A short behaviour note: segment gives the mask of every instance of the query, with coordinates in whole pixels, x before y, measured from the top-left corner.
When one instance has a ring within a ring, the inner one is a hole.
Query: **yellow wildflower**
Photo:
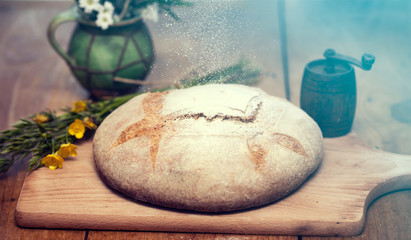
[[[48,154],[46,157],[42,158],[41,162],[46,166],[50,168],[48,169],[54,170],[57,168],[62,168],[63,166],[64,159],[60,156],[56,154]]]
[[[88,117],[85,117],[83,120],[83,122],[86,128],[91,129],[95,129],[97,128],[96,124]]]
[[[58,155],[59,155],[64,158],[66,158],[70,156],[75,157],[77,154],[76,149],[77,151],[77,146],[74,145],[70,143],[66,143],[61,145],[58,151]]]
[[[49,121],[49,117],[47,115],[43,114],[36,114],[36,115],[33,119],[33,121],[38,123],[41,124],[46,122]]]
[[[73,103],[72,112],[81,112],[87,110],[87,106],[86,101],[79,100],[81,101],[76,101]]]
[[[84,135],[85,131],[85,127],[83,121],[82,121],[79,119],[75,119],[75,121],[69,125],[68,129],[68,133],[71,135],[75,136],[77,139],[81,139]]]

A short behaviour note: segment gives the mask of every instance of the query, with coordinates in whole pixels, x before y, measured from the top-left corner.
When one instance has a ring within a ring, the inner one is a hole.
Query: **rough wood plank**
[[[296,240],[299,238],[295,236],[283,236],[261,235],[251,235],[229,234],[212,234],[190,233],[169,233],[147,232],[129,232],[97,231],[90,231],[90,233],[88,236],[88,240],[106,240],[110,239],[133,240],[141,239],[150,240]]]

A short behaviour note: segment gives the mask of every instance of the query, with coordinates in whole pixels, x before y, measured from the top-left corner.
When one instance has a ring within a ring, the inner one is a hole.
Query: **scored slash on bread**
[[[203,113],[187,113],[180,115],[177,113],[168,114],[167,116],[162,116],[161,114],[164,98],[168,93],[169,92],[154,93],[150,93],[146,95],[142,102],[142,106],[145,116],[144,118],[129,126],[122,132],[113,146],[116,147],[134,138],[147,136],[151,138],[150,150],[150,154],[153,170],[155,167],[155,162],[159,146],[163,133],[171,130],[173,122],[176,121],[186,119],[195,119],[193,120],[204,119],[207,121],[222,120],[236,121],[245,123],[254,122],[263,102],[258,101],[258,97],[253,97],[249,102],[245,111],[238,109],[233,109],[243,113],[245,115],[224,115],[220,113],[208,116]],[[299,154],[306,156],[304,148],[298,140],[285,134],[275,133],[271,135],[275,143],[279,144]],[[254,136],[246,139],[253,162],[259,167],[264,164],[264,159],[267,154],[267,149],[262,145],[253,143],[252,139],[256,137]],[[257,99],[258,103],[255,104]]]

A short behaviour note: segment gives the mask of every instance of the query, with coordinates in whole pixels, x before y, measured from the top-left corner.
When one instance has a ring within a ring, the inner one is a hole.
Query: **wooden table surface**
[[[10,2],[0,1],[0,130],[8,129],[15,122],[19,119],[46,109],[56,110],[69,105],[76,100],[87,98],[87,94],[73,78],[66,65],[61,59],[51,48],[46,38],[46,26],[53,16],[66,9],[71,4],[66,2],[56,3],[48,3]],[[216,234],[149,232],[105,231],[84,230],[44,229],[28,229],[15,226],[14,211],[25,176],[27,167],[26,163],[16,163],[5,176],[0,177],[0,239],[176,239],[211,239],[226,240],[265,239],[292,240],[302,239],[306,240],[325,239],[411,239],[411,190],[400,191],[388,194],[374,201],[368,209],[364,231],[361,235],[351,238],[327,237],[287,236]],[[382,113],[370,111],[370,113],[358,114],[354,128],[359,135],[365,142],[385,150],[405,154],[411,154],[410,144],[411,138],[410,133],[411,125],[397,123],[393,128],[402,130],[389,132],[382,130],[374,130],[380,126],[387,125],[385,121],[378,119]],[[359,109],[378,109],[371,102],[374,96],[372,92],[364,92],[359,97]],[[70,25],[59,30],[57,39],[66,44],[70,34]],[[376,122],[369,123],[374,118]],[[404,132],[408,134],[404,138]]]

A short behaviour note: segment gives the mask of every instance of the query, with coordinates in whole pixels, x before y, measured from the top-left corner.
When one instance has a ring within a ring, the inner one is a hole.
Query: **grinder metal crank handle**
[[[375,61],[375,57],[373,55],[369,54],[363,54],[362,58],[362,62],[354,58],[339,54],[334,51],[336,50],[331,49],[327,49],[323,54],[326,59],[331,61],[335,60],[344,62],[352,64],[359,67],[364,70],[369,71],[367,70],[371,70],[372,65]]]

